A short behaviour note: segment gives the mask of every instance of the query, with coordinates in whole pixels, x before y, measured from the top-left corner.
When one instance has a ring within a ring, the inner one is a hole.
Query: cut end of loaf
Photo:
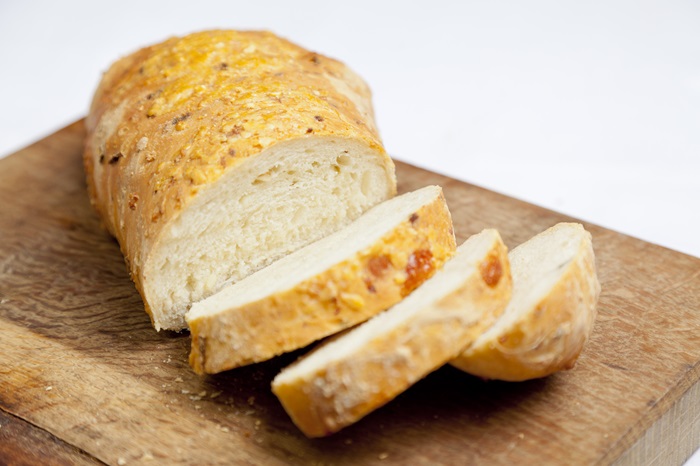
[[[164,230],[144,276],[143,286],[156,328],[180,330],[186,326],[184,317],[191,303],[199,301],[216,292],[227,284],[234,283],[280,258],[349,224],[369,208],[395,194],[395,181],[384,154],[355,140],[329,137],[288,141],[274,145],[257,157],[247,160],[215,184],[200,192],[195,200]]]
[[[560,223],[515,248],[509,255],[513,278],[513,297],[500,319],[477,340],[474,345],[453,361],[453,365],[481,378],[519,381],[546,376],[558,371],[572,368],[592,330],[600,288],[596,272],[591,236],[579,223]]]

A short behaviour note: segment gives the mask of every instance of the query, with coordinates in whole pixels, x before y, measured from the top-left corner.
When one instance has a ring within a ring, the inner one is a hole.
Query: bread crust
[[[558,371],[573,368],[592,330],[597,311],[596,306],[600,291],[600,285],[597,277],[594,253],[590,233],[584,231],[576,254],[561,277],[546,296],[510,326],[487,339],[482,338],[450,363],[456,367],[481,378],[511,381],[521,381],[548,376]]]
[[[350,354],[332,360],[316,370],[297,378],[283,381],[279,376],[273,381],[272,388],[295,424],[309,437],[327,436],[355,422],[370,412],[384,405],[421,378],[446,363],[474,341],[500,314],[510,298],[511,280],[506,248],[496,233],[496,238],[488,253],[481,259],[479,267],[465,279],[463,287],[435,301],[398,326],[373,338]],[[489,272],[499,270],[497,276]],[[324,349],[322,344],[316,351]]]
[[[187,319],[192,338],[192,343],[189,361],[195,372],[210,374],[269,359],[277,355],[297,349],[359,323],[400,301],[439,269],[454,254],[456,247],[450,214],[442,192],[434,201],[421,207],[372,245],[356,253],[319,274],[301,282],[293,288],[272,294],[258,301],[213,315]]]
[[[382,157],[394,196],[395,184],[392,162],[383,149],[375,124],[368,85],[342,63],[306,50],[268,32],[215,30],[196,33],[141,49],[115,62],[104,75],[95,94],[86,123],[87,134],[84,153],[84,162],[90,199],[106,227],[118,239],[132,278],[143,297],[147,312],[151,313],[144,285],[149,278],[144,273],[145,265],[165,229],[191,202],[198,193],[247,160],[259,155],[267,148],[279,142],[302,138],[331,137],[357,139]]]

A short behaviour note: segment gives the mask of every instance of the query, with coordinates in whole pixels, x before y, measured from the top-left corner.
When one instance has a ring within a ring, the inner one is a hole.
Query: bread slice
[[[600,288],[596,272],[591,236],[579,223],[560,223],[513,249],[509,255],[513,280],[513,297],[501,318],[451,364],[482,378],[518,381],[547,376],[559,370],[572,368],[592,330]]]
[[[137,51],[117,61],[105,73],[96,92],[86,122],[84,162],[90,197],[105,226],[118,240],[133,279],[156,329],[180,330],[186,327],[184,316],[190,305],[292,252],[347,225],[370,207],[396,195],[394,165],[383,148],[374,121],[369,88],[355,73],[339,62],[304,49],[267,32],[216,30],[176,37]]]
[[[496,230],[485,230],[466,241],[451,260],[429,280],[403,301],[382,314],[323,345],[284,370],[273,380],[272,389],[296,425],[309,437],[319,437],[331,434],[356,421],[375,409],[385,404],[418,380],[456,356],[493,322],[505,307],[510,296],[511,283],[506,248]]]
[[[192,337],[190,363],[197,373],[213,373],[268,359],[276,355],[297,349],[363,321],[398,302],[429,277],[454,253],[456,249],[450,214],[439,186],[430,186],[395,198],[373,208],[349,226],[284,258],[193,306],[187,317]]]

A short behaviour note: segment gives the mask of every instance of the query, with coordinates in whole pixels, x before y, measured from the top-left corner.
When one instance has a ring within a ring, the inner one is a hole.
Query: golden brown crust
[[[572,368],[590,335],[596,315],[596,305],[600,290],[595,267],[595,259],[590,234],[586,233],[581,242],[578,253],[568,266],[561,278],[545,297],[518,320],[489,339],[480,340],[450,363],[471,374],[485,378],[512,381],[520,381],[547,376],[558,371]]]
[[[196,373],[214,373],[240,366],[269,359],[277,355],[303,347],[315,341],[361,322],[398,302],[431,276],[453,255],[456,247],[449,210],[442,194],[434,201],[424,206],[371,246],[336,264],[326,271],[300,283],[292,289],[273,294],[259,301],[214,315],[188,319],[192,340],[190,363]]]
[[[375,127],[368,86],[340,62],[303,49],[268,32],[204,31],[144,48],[116,62],[105,74],[97,90],[86,122],[87,134],[84,159],[90,198],[107,228],[119,241],[131,274],[148,307],[143,284],[143,267],[164,228],[190,203],[199,190],[215,182],[225,173],[274,144],[293,139],[327,136],[356,139],[384,156],[388,171],[394,167],[384,150]]]
[[[490,279],[475,269],[460,289],[432,303],[398,326],[375,337],[349,355],[333,359],[313,372],[291,379],[273,381],[273,390],[296,425],[309,437],[320,437],[329,435],[355,422],[370,412],[384,405],[425,375],[443,365],[470,344],[498,317],[510,298],[511,282],[506,248],[499,237],[481,263],[490,268],[497,261],[503,273],[496,279]],[[323,345],[315,351],[323,349]]]

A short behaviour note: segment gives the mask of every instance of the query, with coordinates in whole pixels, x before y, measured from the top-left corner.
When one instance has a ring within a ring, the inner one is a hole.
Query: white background
[[[700,257],[700,2],[542,1],[424,2],[236,1],[17,1],[0,0],[0,155],[7,154],[83,116],[102,71],[119,56],[169,36],[209,28],[269,29],[313,50],[341,59],[365,78],[373,90],[378,123],[387,149],[396,158]],[[700,466],[700,453],[691,462]]]

